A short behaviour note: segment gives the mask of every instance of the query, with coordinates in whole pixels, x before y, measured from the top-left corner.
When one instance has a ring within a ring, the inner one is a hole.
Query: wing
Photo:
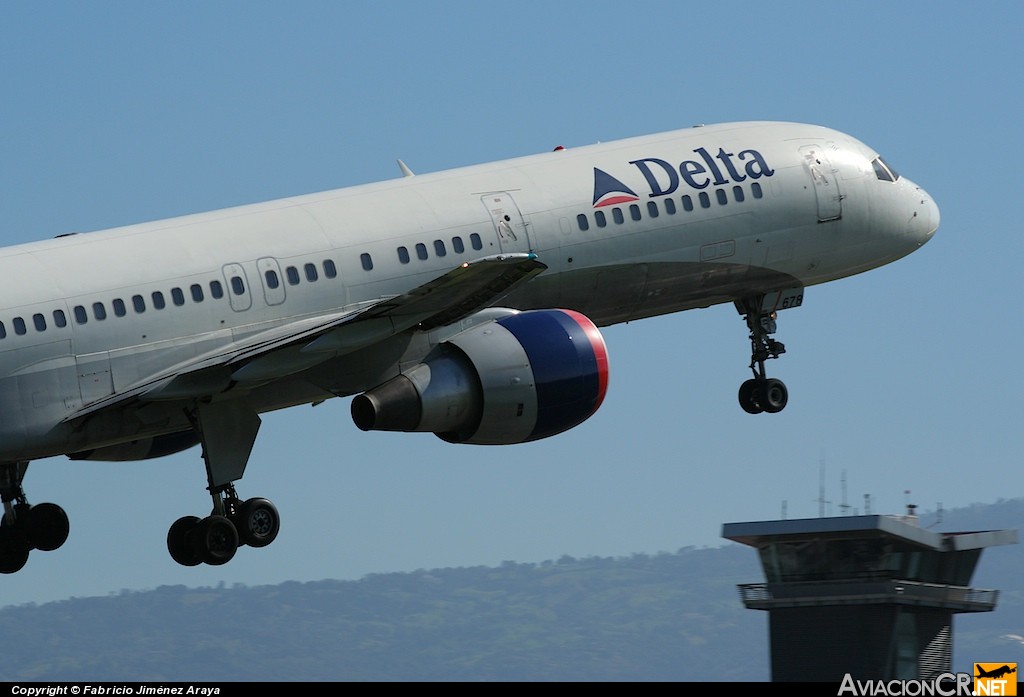
[[[291,321],[225,345],[216,350],[147,377],[119,392],[84,406],[65,418],[64,422],[73,422],[102,410],[114,409],[133,401],[189,400],[210,396],[234,387],[251,387],[266,384],[415,327],[427,330],[455,322],[487,306],[547,268],[533,253],[491,256],[468,262],[429,282],[400,295],[368,303],[361,307]]]

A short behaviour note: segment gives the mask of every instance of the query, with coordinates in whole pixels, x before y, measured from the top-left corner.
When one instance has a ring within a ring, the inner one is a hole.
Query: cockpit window
[[[879,180],[894,182],[899,179],[899,174],[879,157],[872,161],[873,168],[876,175]]]

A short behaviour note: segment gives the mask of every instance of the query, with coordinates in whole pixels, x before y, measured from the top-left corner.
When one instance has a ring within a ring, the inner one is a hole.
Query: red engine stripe
[[[597,327],[588,317],[577,311],[563,309],[559,310],[569,316],[579,325],[588,339],[594,352],[598,369],[599,393],[594,408],[594,412],[600,407],[606,395],[609,378],[609,365],[607,349],[603,337]]]

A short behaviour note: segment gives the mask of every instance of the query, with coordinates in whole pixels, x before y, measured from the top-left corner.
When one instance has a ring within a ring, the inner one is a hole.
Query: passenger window
[[[40,313],[35,313],[33,316],[33,322],[36,330],[41,332],[46,330],[46,324],[45,317]]]
[[[670,215],[674,215],[676,212],[676,207],[674,199],[670,198],[664,198],[664,205],[666,214]]]
[[[444,242],[441,240],[435,240],[433,244],[436,256],[441,257],[446,256],[446,248]]]
[[[397,252],[400,263],[404,264],[408,264],[410,261],[410,256],[408,250],[405,246],[401,246],[397,248]]]
[[[622,210],[617,207],[612,209],[613,220],[617,224],[624,224],[624,216]]]
[[[76,322],[80,325],[86,324],[88,320],[86,311],[84,307],[80,305],[73,307],[73,311],[75,318]]]
[[[642,216],[639,206],[635,204],[632,204],[629,206],[630,216],[633,221],[640,221]]]
[[[7,332],[3,322],[0,322],[0,339],[2,339],[6,338],[7,334]]]
[[[332,279],[337,276],[337,271],[335,263],[332,259],[325,259],[323,262],[323,269],[325,277]]]
[[[482,249],[482,241],[480,235],[476,233],[472,233],[470,236],[471,245],[473,249],[478,251]]]
[[[427,250],[425,244],[421,243],[417,243],[415,247],[416,249],[417,257],[421,260],[427,260],[428,256]]]
[[[683,195],[681,199],[683,207],[685,211],[689,212],[694,210],[692,199],[689,195]]]
[[[724,189],[716,189],[716,196],[717,200],[720,205],[726,205],[728,202],[727,195]]]
[[[648,201],[647,206],[649,217],[654,218],[658,217],[659,213],[659,210],[655,201]]]
[[[106,312],[105,307],[102,302],[95,302],[92,306],[94,318],[99,321],[106,319]]]
[[[132,302],[134,310],[138,313],[144,313],[146,309],[144,298],[140,295],[134,295],[132,298]]]
[[[278,276],[276,272],[272,269],[268,269],[265,273],[265,278],[268,289],[274,289],[278,288],[280,284]]]
[[[300,281],[300,277],[297,268],[293,266],[286,267],[286,275],[289,285],[297,285]]]
[[[232,291],[235,295],[242,296],[245,292],[245,288],[244,283],[241,277],[237,276],[233,276],[230,281],[231,285]],[[193,297],[194,295],[194,289],[193,291]]]
[[[193,301],[200,304],[204,299],[204,293],[201,285],[197,284],[192,284],[190,287],[190,293]],[[236,289],[236,294],[240,295],[244,293],[244,285],[241,281],[241,278],[236,276],[232,279],[233,285]],[[238,286],[234,286],[234,282],[237,278],[238,282]],[[237,288],[241,288],[241,291],[238,291]]]
[[[13,321],[14,330],[17,335],[22,335],[26,334],[27,330],[25,322],[23,318],[19,317],[15,317]]]
[[[710,208],[710,200],[707,192],[699,192],[699,198],[700,204],[702,208]]]
[[[373,263],[370,254],[366,253],[362,253],[360,256],[362,268],[367,271],[373,270]],[[309,275],[307,271],[307,276]]]
[[[112,305],[114,312],[115,316],[120,317],[124,317],[126,314],[126,308],[125,304],[123,300],[119,298],[112,300]]]
[[[62,328],[66,327],[67,323],[66,316],[62,309],[58,309],[53,311],[53,315],[54,323],[58,328]]]
[[[580,213],[582,214],[578,214],[577,219],[578,226],[581,231],[587,231],[589,228],[589,222],[585,214]]]
[[[185,301],[184,294],[181,288],[177,287],[173,287],[171,291],[172,302],[176,306],[180,306],[184,305]]]
[[[760,183],[754,182],[751,186],[752,193],[755,199],[759,199],[763,197],[762,189]]]
[[[738,202],[743,202],[745,198],[744,191],[742,187],[737,185],[733,187],[733,193],[734,199]]]
[[[606,227],[607,223],[605,213],[602,211],[595,211],[594,215],[597,226],[602,228]]]
[[[223,297],[224,293],[222,285],[219,280],[214,280],[209,283],[211,295],[215,299],[219,299]]]
[[[164,309],[166,305],[164,296],[162,292],[158,291],[153,292],[151,296],[154,308],[158,310]]]
[[[304,266],[305,276],[309,282],[314,282],[318,280],[318,273],[315,265],[311,263],[306,263]],[[367,266],[367,262],[369,258],[369,254],[364,254],[363,265],[364,269],[368,270],[372,269],[372,263],[371,261],[368,268]]]
[[[458,236],[452,238],[452,245],[455,253],[460,254],[464,253],[465,247],[462,238]]]

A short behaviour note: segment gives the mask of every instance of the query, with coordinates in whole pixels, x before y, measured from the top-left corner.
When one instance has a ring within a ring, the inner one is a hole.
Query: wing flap
[[[389,316],[402,329],[417,325],[426,330],[453,323],[492,303],[523,282],[547,269],[532,252],[491,256],[463,264],[444,275],[405,294],[379,304],[368,311],[367,317]]]

